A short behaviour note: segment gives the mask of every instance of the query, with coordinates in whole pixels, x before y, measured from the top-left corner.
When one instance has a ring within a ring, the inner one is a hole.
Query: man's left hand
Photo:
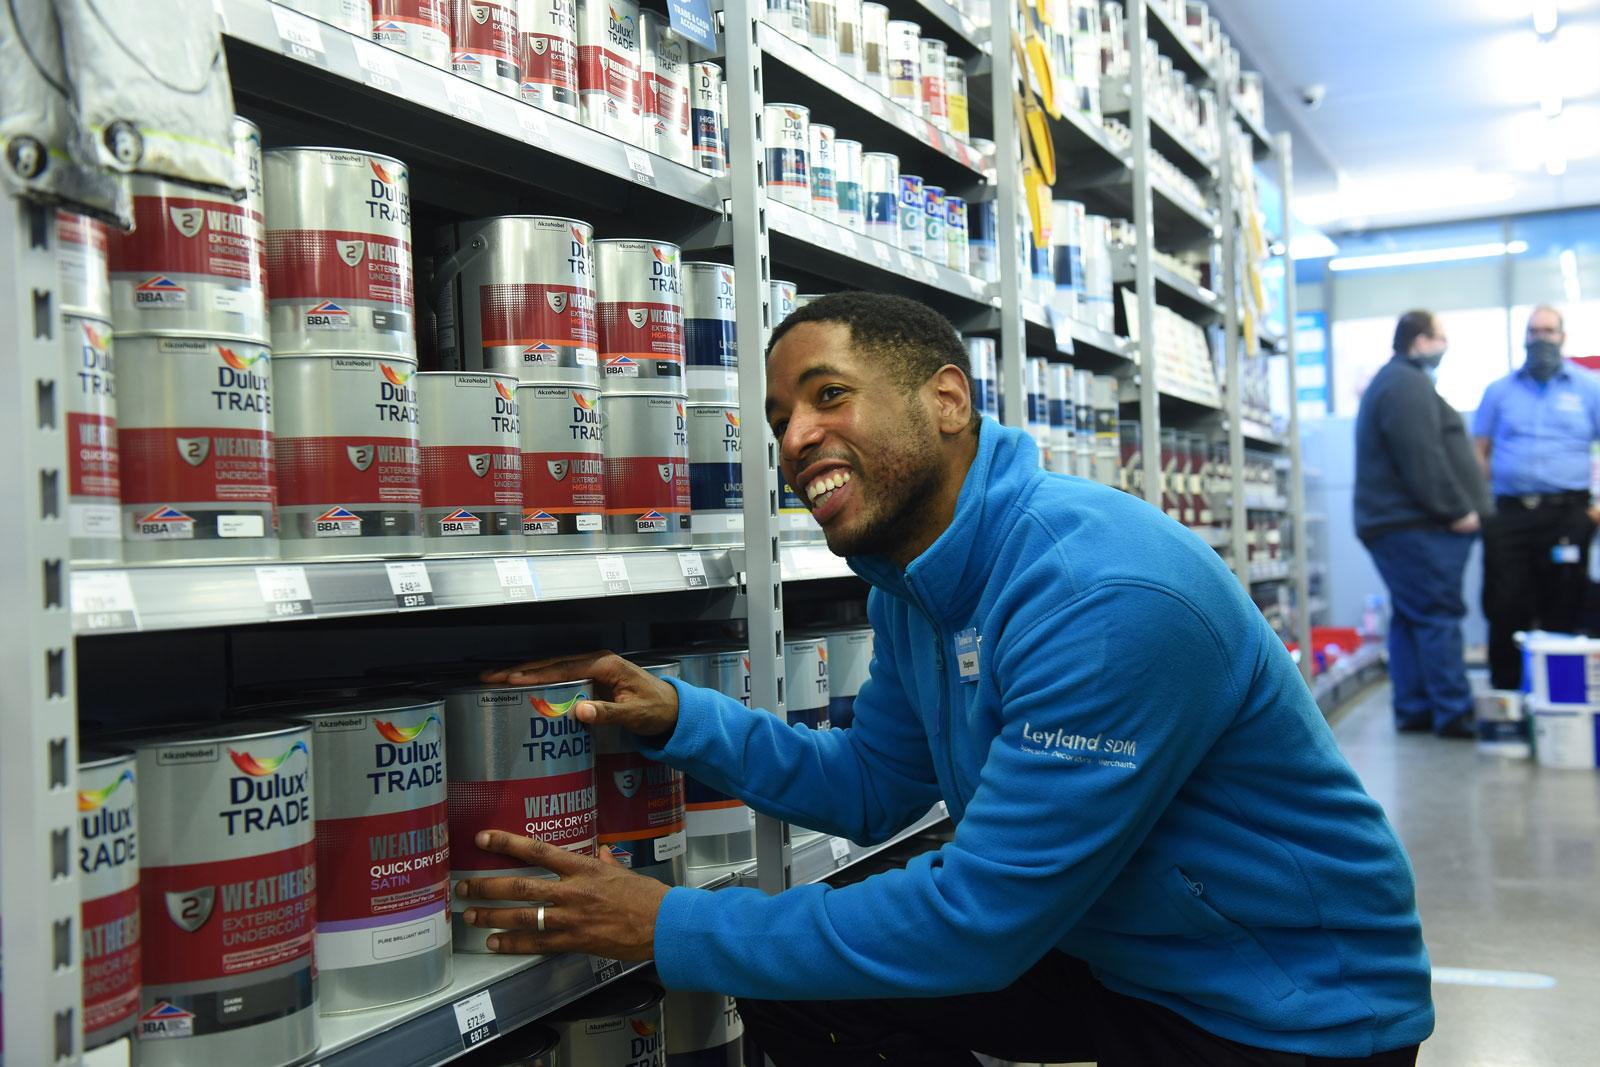
[[[1600,504],[1593,504],[1587,510],[1587,515],[1592,525],[1600,526]]]
[[[463,912],[463,920],[470,925],[502,931],[487,938],[490,951],[514,954],[541,954],[580,952],[626,961],[651,960],[657,911],[669,888],[660,882],[628,871],[601,845],[599,859],[581,856],[539,840],[502,831],[480,831],[474,842],[479,849],[505,855],[557,874],[557,880],[523,876],[499,876],[465,879],[455,884],[456,895],[474,900],[529,901],[527,906],[496,908],[475,906]],[[539,906],[544,907],[544,930],[538,930]]]

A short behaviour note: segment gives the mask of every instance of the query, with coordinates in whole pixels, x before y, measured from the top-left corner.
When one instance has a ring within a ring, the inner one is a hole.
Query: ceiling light
[[[1558,3],[1554,0],[1535,0],[1533,7],[1533,21],[1535,32],[1541,36],[1547,36],[1555,33],[1558,27]]]
[[[1290,250],[1295,262],[1330,258],[1338,253],[1338,246],[1326,235],[1319,231],[1311,230],[1295,234],[1290,243]]]
[[[1523,254],[1529,249],[1525,241],[1514,241],[1510,243],[1495,242],[1406,252],[1383,253],[1333,258],[1328,265],[1328,269],[1337,272],[1392,268],[1491,258],[1502,256]]]
[[[1508,175],[1485,175],[1472,171],[1451,170],[1429,173],[1399,175],[1387,180],[1378,179],[1350,184],[1337,193],[1296,197],[1296,215],[1309,226],[1320,226],[1347,220],[1361,220],[1416,213],[1429,213],[1490,204],[1512,199],[1516,193],[1516,185]]]

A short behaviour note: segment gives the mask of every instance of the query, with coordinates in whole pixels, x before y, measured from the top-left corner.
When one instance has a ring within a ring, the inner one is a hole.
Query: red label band
[[[448,34],[450,26],[450,19],[447,0],[374,0],[374,25],[387,21],[400,22],[438,29]]]
[[[82,903],[84,1032],[90,1033],[110,1027],[136,1016],[139,1004],[141,963],[140,928],[140,891],[137,885],[117,893]]]
[[[57,241],[88,247],[94,256],[103,259],[107,257],[109,238],[108,229],[104,224],[73,212],[57,211]]]
[[[598,829],[601,842],[664,836],[684,829],[686,816],[684,776],[681,771],[647,759],[638,752],[596,754],[595,779],[600,796]]]
[[[682,85],[652,74],[645,77],[643,92],[643,107],[646,115],[663,120],[685,135],[689,128],[688,96]]]
[[[533,284],[488,284],[479,287],[479,307],[481,332],[484,347],[518,345],[532,347],[543,343],[593,348],[597,338],[594,319],[592,291],[573,286]]]
[[[516,448],[457,446],[429,446],[421,449],[421,481],[422,503],[425,508],[452,507],[521,507],[523,502],[522,455]]]
[[[413,440],[402,438],[368,437],[308,437],[277,440],[279,497],[281,506],[313,506],[321,504],[380,503],[419,504],[421,500],[420,479],[420,451]]]
[[[135,229],[119,236],[110,246],[110,269],[112,273],[170,272],[251,281],[259,286],[266,274],[266,249],[262,238],[263,216],[238,204],[199,199],[159,196],[134,197]]]
[[[515,66],[520,64],[520,56],[517,17],[515,8],[484,0],[457,0],[455,6],[454,29],[454,51],[482,54],[503,60]],[[484,16],[481,21],[476,17],[478,13]]]
[[[580,45],[577,50],[580,89],[584,92],[603,92],[620,103],[623,108],[634,116],[639,116],[641,108],[641,89],[638,65],[634,62],[600,46],[594,45]]]
[[[191,503],[274,503],[274,439],[266,432],[199,427],[165,428],[120,428],[117,435],[121,466],[121,494],[124,504],[180,501]]]
[[[317,917],[320,923],[379,918],[437,904],[442,909],[447,904],[450,863],[446,802],[440,802],[413,810],[344,819],[318,819],[316,823],[316,851],[318,864]]]
[[[389,304],[409,311],[413,305],[412,256],[409,242],[371,233],[342,230],[285,230],[268,231],[266,240],[269,286],[271,300],[362,300]]]
[[[314,844],[310,842],[287,849],[238,859],[169,867],[144,867],[141,871],[141,909],[145,985],[164,985],[208,981],[268,969],[310,957],[316,912],[316,861]]]
[[[115,500],[120,494],[119,454],[116,421],[102,416],[69,412],[67,418],[69,457],[69,494],[73,497],[103,497]]]
[[[527,510],[543,510],[552,514],[602,511],[605,505],[604,462],[600,456],[592,453],[524,453],[522,457],[523,499]]]
[[[670,457],[608,457],[604,460],[606,509],[608,514],[626,514],[654,510],[664,513],[686,513],[692,508],[688,464],[681,459]]]
[[[590,770],[531,779],[475,782],[451,781],[448,787],[450,838],[454,843],[452,866],[458,870],[499,870],[524,868],[526,864],[512,857],[480,851],[473,843],[478,832],[489,828],[537,837],[552,845],[592,854],[586,846],[595,838],[597,817],[594,778]]]
[[[607,356],[628,355],[683,362],[684,357],[683,317],[679,309],[667,304],[647,303],[602,302],[598,306],[600,352]]]
[[[569,39],[537,33],[524,33],[523,41],[524,82],[550,85],[572,91],[577,90],[576,49]],[[542,50],[534,44],[543,41]]]

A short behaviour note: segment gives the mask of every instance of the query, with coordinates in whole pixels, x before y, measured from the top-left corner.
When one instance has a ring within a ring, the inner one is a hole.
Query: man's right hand
[[[1481,522],[1479,514],[1475,511],[1471,511],[1461,518],[1452,523],[1449,528],[1451,532],[1459,534],[1471,534],[1478,533],[1481,529]]]
[[[531,661],[500,670],[484,672],[480,677],[483,682],[517,685],[544,685],[592,678],[599,694],[609,698],[579,701],[572,713],[579,721],[588,724],[614,724],[663,744],[676,726],[678,715],[678,694],[673,686],[612,652],[601,651],[581,655]]]

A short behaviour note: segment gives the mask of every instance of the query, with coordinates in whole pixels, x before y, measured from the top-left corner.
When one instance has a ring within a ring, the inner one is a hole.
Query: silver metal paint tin
[[[796,309],[797,287],[793,282],[781,280],[772,280],[769,284],[769,302],[772,321],[774,327],[781,323]]]
[[[798,636],[809,638],[822,638],[826,643],[829,699],[827,717],[832,729],[847,728],[853,720],[855,698],[869,677],[874,645],[874,632],[870,626],[837,625],[808,629]]]
[[[364,37],[370,32],[370,10],[365,0],[295,0],[290,7],[353,34]]]
[[[1093,479],[1107,485],[1117,485],[1120,462],[1120,444],[1118,428],[1119,402],[1119,381],[1112,375],[1097,375],[1092,378],[1091,402],[1094,422]]]
[[[514,552],[523,549],[523,485],[518,383],[511,374],[437,371],[417,375],[423,534],[426,552],[448,554]]]
[[[809,125],[808,142],[808,167],[812,196],[811,209],[814,214],[827,221],[836,221],[838,208],[836,187],[835,130],[833,126],[820,123],[813,123]]]
[[[602,409],[606,510],[606,543],[608,547],[687,547],[692,543],[690,482],[688,464],[686,403],[678,396],[656,393],[624,393],[605,396]]]
[[[1041,462],[1047,454],[1049,446],[1049,429],[1047,409],[1047,393],[1048,361],[1042,357],[1026,357],[1025,362],[1025,427],[1039,450]]]
[[[946,219],[945,227],[946,249],[946,265],[951,269],[965,274],[970,272],[967,204],[964,198],[946,195],[945,199]]]
[[[511,372],[524,382],[561,382],[592,386],[599,385],[597,345],[595,276],[591,225],[573,218],[528,215],[496,217],[452,224],[436,231],[435,293],[440,353],[446,365],[460,369]]]
[[[605,506],[605,494],[601,397],[597,388],[551,384],[522,384],[517,391],[521,425],[523,492],[523,531],[526,549],[536,552],[596,549],[602,546]]]
[[[451,976],[450,855],[446,793],[444,703],[406,700],[352,706],[306,715],[313,728],[315,750],[316,848],[318,866],[316,952],[320,1012],[328,1014],[372,1008],[414,999],[446,986]]]
[[[812,51],[831,64],[837,64],[838,54],[836,0],[806,0],[808,29],[807,42]]]
[[[925,197],[922,177],[901,173],[899,180],[899,247],[915,255],[923,256],[925,248]]]
[[[743,1067],[742,1042],[744,1027],[735,998],[723,994],[669,991],[664,1002],[667,1054],[666,1067]]]
[[[900,177],[898,156],[889,153],[869,152],[862,155],[862,173],[863,205],[866,235],[881,241],[892,247],[900,247]]]
[[[120,467],[117,437],[114,352],[110,322],[67,313],[62,322],[65,361],[68,497],[68,520],[72,558],[78,562],[113,562],[121,560]]]
[[[690,126],[690,75],[689,42],[671,28],[666,18],[652,11],[642,11],[641,16],[641,74],[643,147],[677,163],[694,165]]]
[[[286,357],[277,361],[278,484],[283,555],[290,558],[363,558],[419,555],[422,551],[420,465],[415,361],[397,357],[340,355]]]
[[[641,53],[639,31],[640,8],[636,0],[578,0],[578,63],[580,115],[584,124],[634,145],[642,144]]]
[[[508,875],[554,877],[543,868],[527,867],[512,858],[478,850],[473,841],[480,830],[495,829],[533,836],[583,856],[595,855],[596,805],[593,740],[588,728],[569,715],[576,703],[593,692],[592,683],[584,680],[547,686],[478,685],[446,691],[445,710],[451,880]],[[459,915],[468,906],[506,906],[503,902],[452,897],[453,941],[457,952],[484,953],[490,930],[464,924]]]
[[[517,96],[520,92],[522,43],[518,24],[516,0],[452,0],[452,41],[451,68],[456,75],[508,95]]]
[[[144,1067],[185,1067],[197,1063],[255,1067],[282,1067],[308,1058],[317,1046],[316,993],[313,966],[317,879],[313,813],[313,735],[304,722],[262,720],[200,725],[133,740],[139,789],[141,935],[144,975],[136,1057]]]
[[[727,169],[724,140],[725,121],[722,100],[723,72],[718,64],[710,62],[697,62],[693,65],[691,91],[691,135],[694,165],[703,172],[717,176],[725,174]]]
[[[837,0],[836,26],[837,54],[836,63],[846,74],[858,80],[865,80],[864,44],[862,30],[862,0]]]
[[[1072,396],[1073,367],[1069,364],[1051,362],[1047,374],[1047,415],[1049,431],[1049,448],[1047,469],[1056,473],[1073,474],[1073,457],[1075,453],[1075,419]]]
[[[789,639],[784,643],[784,664],[786,685],[788,720],[790,724],[803,723],[815,729],[827,729],[830,725],[828,717],[830,696],[828,643],[826,637],[808,636]]]
[[[811,177],[808,171],[810,143],[810,108],[790,103],[766,103],[764,107],[763,129],[766,157],[766,190],[769,197],[787,205],[809,211],[812,207]]]
[[[84,317],[109,323],[114,315],[109,276],[109,228],[103,222],[63,209],[57,209],[54,251],[59,270],[57,304],[65,315]]]
[[[649,240],[607,239],[593,242],[598,294],[597,316],[602,390],[606,393],[668,392],[684,396],[684,342],[682,296],[681,255],[677,245]]]
[[[579,121],[577,21],[576,0],[520,0],[518,8],[518,27],[521,34],[522,52],[521,100],[573,121]]]
[[[688,777],[685,782],[688,841],[688,864],[692,867],[738,863],[754,858],[754,813],[741,801]],[[741,647],[696,647],[672,654],[679,664],[681,678],[690,684],[716,691],[751,706],[749,649]]]
[[[266,239],[270,329],[274,355],[344,352],[408,356],[415,355],[410,196],[406,165],[390,157],[336,148],[277,148],[265,154],[265,181],[268,221]]]
[[[738,351],[736,335],[735,280],[733,267],[718,263],[688,262],[683,264],[683,296],[687,396],[693,402],[737,404],[738,400]]]
[[[1072,475],[1091,480],[1094,473],[1093,466],[1095,427],[1095,419],[1093,407],[1093,373],[1087,370],[1075,369],[1073,373],[1072,390],[1074,417],[1074,450]]]
[[[886,68],[889,97],[916,114],[921,114],[920,91],[921,58],[920,41],[920,28],[916,23],[902,20],[892,20],[887,23],[887,57]]]
[[[591,729],[594,741],[599,843],[631,870],[673,886],[683,884],[687,846],[684,775],[681,771],[645,757],[639,750],[636,735],[620,726],[595,724]],[[679,664],[674,660],[653,654],[624,653],[624,657],[659,678],[680,677]]]
[[[274,366],[266,348],[257,344],[186,337],[125,336],[117,339],[118,419],[116,438],[120,461],[121,519],[124,558],[131,562],[273,558],[278,552],[275,511]]]
[[[862,146],[859,141],[848,139],[836,139],[834,143],[835,187],[837,222],[856,233],[865,233],[865,204],[862,180]]]
[[[998,418],[998,373],[995,339],[986,337],[967,337],[965,341],[968,352],[973,396],[972,401],[975,410],[982,415]]]
[[[560,1034],[563,1067],[665,1067],[663,991],[650,982],[628,978],[608,985],[545,1019]]]
[[[139,1014],[141,976],[139,863],[136,759],[131,751],[81,751],[78,768],[78,835],[77,839],[82,957],[84,1046],[91,1049],[130,1033]]]
[[[715,546],[742,545],[744,529],[741,430],[739,407],[726,404],[691,404],[686,407],[687,416],[692,540],[695,545]]]
[[[921,38],[919,42],[919,53],[920,57],[919,78],[920,114],[938,130],[948,132],[950,127],[946,80],[948,55],[945,41],[929,38]]]
[[[888,48],[888,33],[889,11],[885,4],[866,2],[861,5],[862,17],[862,51],[865,84],[885,96],[890,96]]]
[[[451,70],[451,17],[449,0],[371,0],[371,36],[374,41],[442,69]]]
[[[780,544],[813,544],[826,542],[825,534],[806,506],[800,494],[785,481],[780,489],[779,522]]]

